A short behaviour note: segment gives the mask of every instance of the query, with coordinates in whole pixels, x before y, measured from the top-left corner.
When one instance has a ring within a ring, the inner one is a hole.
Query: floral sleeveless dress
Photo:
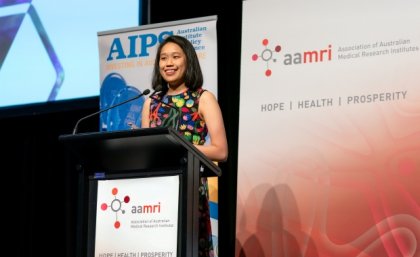
[[[205,143],[208,131],[205,121],[200,116],[198,112],[199,101],[202,94],[205,90],[201,89],[195,91],[188,90],[178,95],[164,95],[163,97],[156,95],[151,98],[150,112],[149,116],[150,120],[150,127],[170,127],[174,128],[190,142],[196,145],[202,145]],[[199,190],[199,211],[200,215],[199,220],[199,256],[212,257],[214,256],[212,240],[212,236],[210,220],[208,183],[206,178],[202,178]],[[153,99],[157,97],[160,101]]]

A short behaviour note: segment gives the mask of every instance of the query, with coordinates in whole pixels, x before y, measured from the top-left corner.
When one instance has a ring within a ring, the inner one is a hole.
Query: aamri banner
[[[334,256],[346,257],[361,256],[419,256],[420,228],[419,190],[420,172],[420,33],[420,2],[406,0],[362,1],[331,1],[248,0],[243,2],[242,42],[238,166],[236,256],[305,256],[309,257]]]

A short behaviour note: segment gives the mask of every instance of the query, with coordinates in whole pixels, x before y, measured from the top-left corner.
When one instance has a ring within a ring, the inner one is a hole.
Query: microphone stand
[[[126,103],[137,99],[141,97],[142,96],[147,95],[151,92],[149,91],[151,90],[147,89],[140,94],[130,99],[124,101],[115,105],[109,107],[98,111],[94,113],[88,115],[78,120],[73,130],[73,133],[71,134],[75,135],[77,132],[79,123],[82,121],[87,119],[91,117],[99,114],[109,110],[113,108],[117,107]]]

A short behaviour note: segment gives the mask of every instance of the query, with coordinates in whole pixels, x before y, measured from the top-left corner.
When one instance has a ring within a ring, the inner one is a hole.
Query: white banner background
[[[237,242],[236,256],[419,256],[420,225],[418,200],[419,192],[412,181],[420,181],[420,89],[419,85],[420,50],[420,3],[413,1],[333,1],[329,0],[313,1],[264,0],[243,2],[242,54],[238,171]],[[310,55],[318,60],[309,60]]]

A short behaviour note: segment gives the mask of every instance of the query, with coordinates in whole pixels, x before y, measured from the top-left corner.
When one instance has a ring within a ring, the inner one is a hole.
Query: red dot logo
[[[116,220],[114,223],[114,228],[119,229],[121,225],[120,221],[118,219],[118,213],[125,214],[125,210],[123,208],[123,203],[126,204],[130,202],[130,198],[129,196],[125,196],[121,202],[121,200],[117,198],[118,190],[117,188],[113,188],[111,191],[111,193],[114,197],[114,199],[109,204],[105,203],[102,203],[100,207],[100,208],[102,211],[106,211],[109,209],[111,209],[115,214]]]
[[[264,48],[259,55],[254,53],[251,57],[252,61],[256,61],[261,60],[266,63],[266,65],[265,76],[269,77],[272,75],[272,71],[269,67],[269,63],[271,62],[275,62],[278,60],[275,58],[275,54],[280,52],[283,48],[279,45],[275,45],[273,49],[268,48],[269,43],[269,39],[263,39],[261,44],[265,47]]]

